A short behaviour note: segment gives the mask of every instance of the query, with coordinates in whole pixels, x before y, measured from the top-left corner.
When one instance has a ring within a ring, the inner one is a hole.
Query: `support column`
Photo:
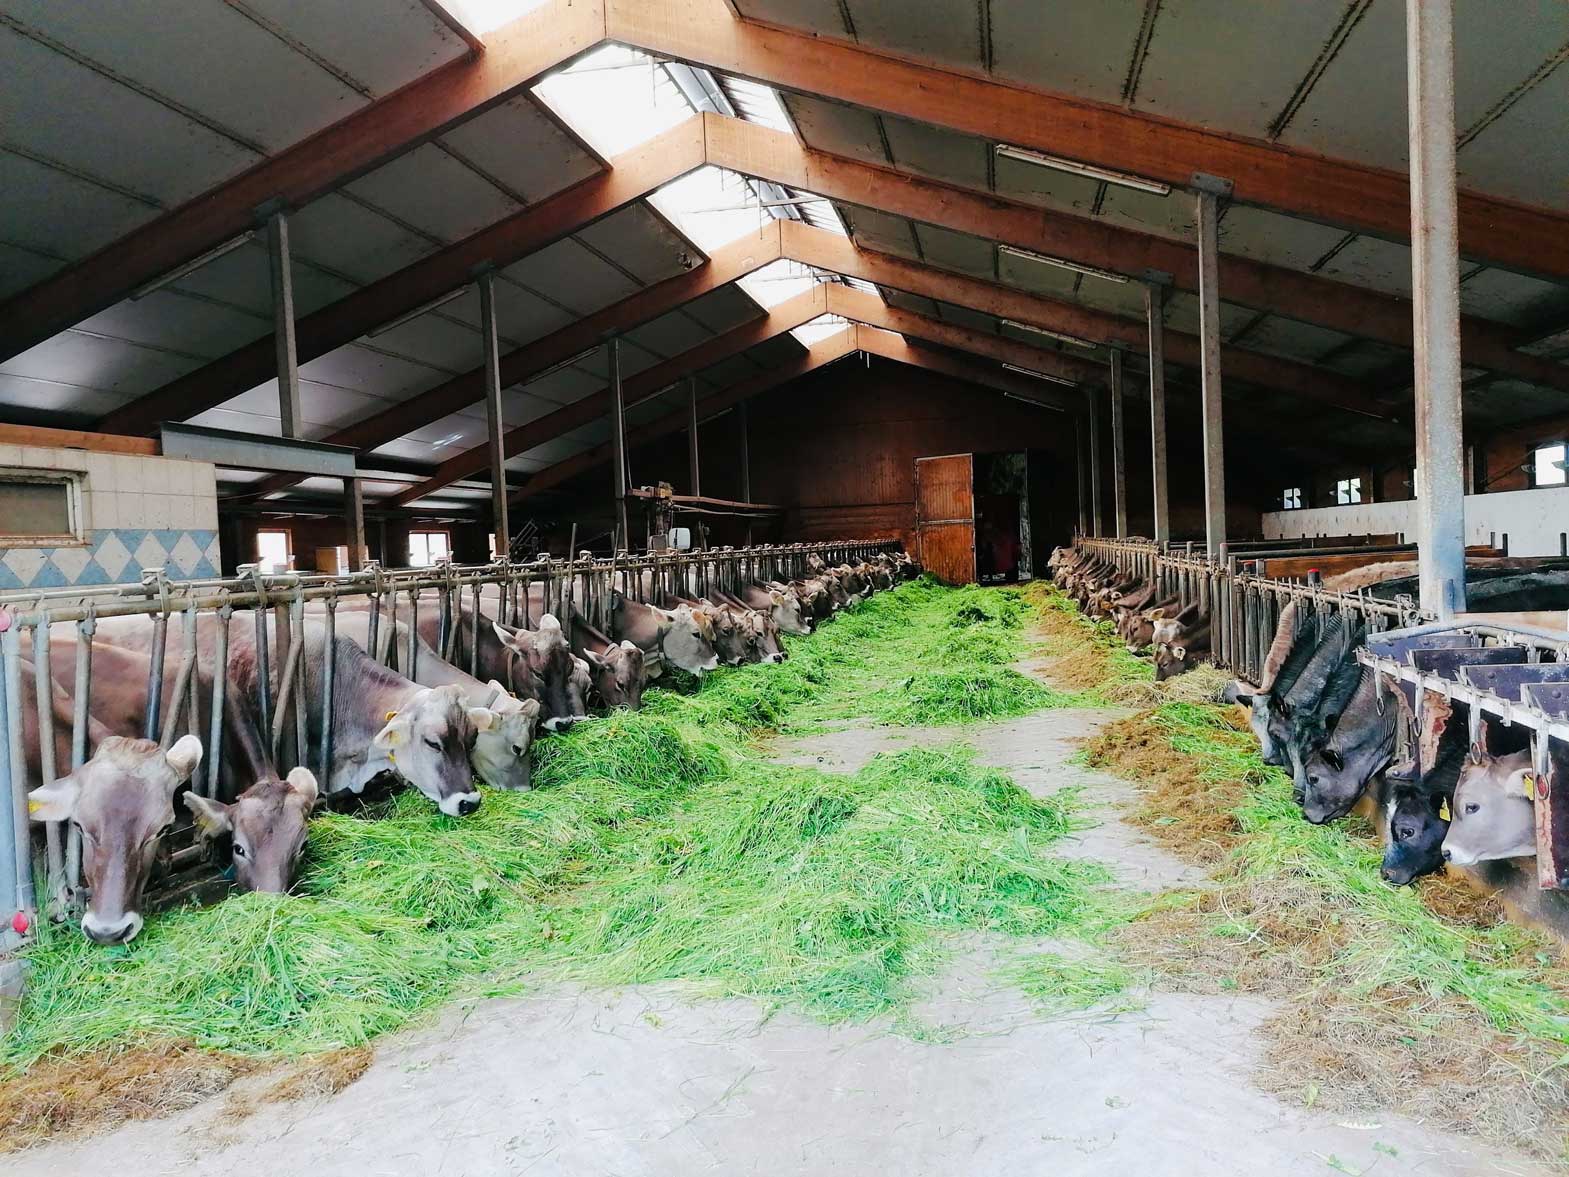
[[[1123,404],[1123,356],[1120,348],[1113,347],[1111,351],[1111,420],[1115,535],[1120,539],[1128,536],[1125,435]]]
[[[1089,461],[1092,534],[1097,538],[1103,538],[1101,494],[1100,437],[1099,408],[1097,402],[1097,390],[1089,388],[1086,392],[1089,415]]]
[[[1218,559],[1226,537],[1226,509],[1220,345],[1220,301],[1218,289],[1218,200],[1215,188],[1204,182],[1197,195],[1198,250],[1205,500],[1206,552],[1211,561]],[[1195,177],[1196,183],[1202,183],[1206,178]]]
[[[1144,293],[1147,322],[1151,415],[1153,509],[1154,515],[1154,538],[1158,544],[1170,541],[1167,433],[1164,370],[1163,312],[1165,293],[1164,286],[1151,283],[1146,285]]]
[[[499,363],[499,345],[493,271],[487,271],[478,278],[481,309],[481,332],[484,356],[485,392],[489,462],[492,491],[492,522],[495,548],[498,558],[506,559],[510,548],[510,535],[501,395],[502,391]]]
[[[1454,112],[1452,0],[1407,0],[1408,112],[1415,361],[1415,437],[1420,495],[1416,502],[1420,605],[1445,619],[1466,607],[1464,548],[1464,472],[1459,321],[1459,269]]]
[[[613,526],[615,530],[612,544],[613,552],[630,548],[627,508],[627,471],[625,445],[625,409],[621,373],[619,337],[611,337],[608,343],[609,368],[612,409],[611,415],[613,488]]]
[[[748,402],[742,399],[737,405],[737,410],[740,432],[740,452],[741,500],[750,504],[752,499],[749,452],[749,425]],[[749,514],[746,525],[746,545],[751,546],[753,542],[753,524]]]
[[[356,572],[361,570],[367,557],[363,503],[362,484],[359,478],[344,478],[347,563],[349,572]]]
[[[283,438],[300,438],[303,425],[297,358],[295,317],[287,213],[277,209],[267,217],[267,233],[273,305],[275,354],[280,412],[280,433]]]
[[[1075,432],[1077,480],[1078,533],[1082,536],[1089,533],[1088,474],[1088,461],[1086,445],[1084,417],[1080,414],[1075,416]]]
[[[700,463],[697,400],[697,389],[695,378],[688,376],[687,381],[688,403],[688,445],[690,493],[694,496],[701,496],[700,481]]]

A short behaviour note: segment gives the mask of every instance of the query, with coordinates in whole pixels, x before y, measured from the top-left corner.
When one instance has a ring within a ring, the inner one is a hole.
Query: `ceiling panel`
[[[990,147],[985,140],[893,117],[885,117],[883,121],[894,164],[901,168],[964,186],[984,190],[989,187],[987,160]]]
[[[954,304],[943,303],[939,306],[941,319],[967,329],[979,331],[988,334],[1000,334],[1000,323],[998,319]]]
[[[740,286],[729,284],[707,294],[687,304],[684,309],[690,315],[696,318],[714,334],[722,333],[760,316],[764,311]]]
[[[1408,246],[1368,236],[1358,236],[1326,262],[1319,271],[1322,275],[1408,298],[1411,294],[1411,252]]]
[[[64,262],[43,256],[39,253],[0,241],[0,300],[36,283],[62,267]],[[5,183],[0,178],[0,188]]]
[[[299,366],[302,377],[321,383],[350,388],[397,400],[402,400],[434,384],[443,373],[427,365],[374,350],[374,345],[349,344]]]
[[[922,224],[915,226],[923,257],[942,267],[979,277],[990,278],[995,277],[994,245],[984,239]]]
[[[1351,341],[1351,336],[1313,325],[1272,315],[1265,318],[1244,334],[1240,342],[1246,349],[1281,355],[1307,362],[1315,362],[1318,358]]]
[[[131,394],[78,386],[47,379],[37,379],[9,372],[0,367],[0,406],[36,413],[60,414],[71,419],[88,419],[100,416],[116,409],[131,399]]]
[[[1141,283],[1131,282],[1118,283],[1090,275],[1084,275],[1080,279],[1074,296],[1076,300],[1090,306],[1115,313],[1128,318],[1142,320],[1144,316],[1143,289]]]
[[[362,284],[389,274],[432,252],[436,247],[424,238],[409,232],[385,217],[341,195],[329,194],[305,206],[290,217],[290,245],[294,253],[345,275]],[[265,266],[266,254],[259,245],[256,251]]]
[[[700,260],[700,253],[676,232],[665,220],[654,213],[641,201],[588,226],[574,235],[578,241],[597,250],[646,285],[686,272],[690,267],[681,261],[683,256],[694,265]]]
[[[1141,231],[1191,241],[1196,238],[1195,202],[1185,194],[1178,192],[1163,196],[1108,183],[1102,202],[1101,217],[1108,221]]]
[[[997,253],[997,263],[999,278],[1006,284],[1036,293],[1062,297],[1071,297],[1079,274],[1064,268],[1041,262],[999,249]]]
[[[1147,8],[1144,0],[1054,0],[1049,19],[1044,19],[1040,5],[1032,0],[1005,0],[990,6],[994,75],[1032,87],[1065,92],[1109,102],[1120,102],[1129,62]]]
[[[743,17],[796,27],[808,28],[827,36],[842,37],[846,35],[838,0],[735,0],[735,7]]]
[[[335,431],[389,406],[392,401],[357,390],[302,379],[301,396],[305,427],[302,431],[307,440],[320,440]],[[262,432],[276,437],[279,433],[277,380],[270,380],[192,418],[190,423],[245,432]]]
[[[497,321],[504,353],[513,344],[526,343],[561,329],[573,321],[574,316],[530,290],[522,288],[503,273],[495,285]],[[460,297],[442,306],[443,314],[465,322],[478,324],[481,319],[477,287],[469,286]]]
[[[7,28],[0,27],[0,74],[10,95],[25,95],[25,116],[19,110],[6,119],[5,137],[23,149],[170,205],[182,202],[256,162],[260,156],[163,105]]]
[[[152,293],[139,300],[124,300],[78,324],[82,329],[210,357],[219,356],[272,331],[271,320],[164,289]]]
[[[939,317],[938,305],[931,299],[894,290],[884,290],[883,295],[886,302],[893,307],[932,317]]]
[[[551,401],[558,405],[572,403],[604,388],[604,378],[583,370],[576,366],[558,369],[549,374],[528,382],[524,387],[527,395]]]
[[[1569,319],[1569,286],[1554,284],[1499,269],[1485,269],[1466,278],[1460,285],[1461,312],[1494,319],[1523,327]]]
[[[627,333],[623,339],[666,356],[678,355],[712,337],[712,333],[697,320],[681,311],[675,311],[642,325]]]
[[[1466,394],[1464,405],[1465,422],[1468,428],[1502,426],[1519,420],[1563,413],[1566,406],[1566,396],[1561,392],[1514,380],[1497,380]]]
[[[158,216],[158,206],[110,190],[12,152],[0,148],[0,235],[30,249],[71,259],[81,258]]]
[[[521,205],[487,180],[432,143],[403,154],[348,185],[347,190],[423,232],[447,242],[455,241],[497,222],[520,209]]]
[[[554,122],[533,99],[520,95],[447,132],[440,140],[532,204],[563,190],[601,170],[600,163]]]
[[[454,301],[394,328],[368,337],[368,342],[374,347],[405,356],[453,372],[463,372],[478,368],[483,362],[482,342],[477,323],[467,324],[453,309],[459,304]]]
[[[807,146],[875,164],[886,165],[888,161],[875,115],[869,111],[799,94],[785,94],[782,99]]]
[[[971,70],[985,68],[976,0],[920,0],[916,3],[889,4],[881,0],[844,0],[858,41],[884,50]]]
[[[553,299],[579,313],[589,313],[636,292],[639,286],[603,260],[571,239],[563,239],[509,266],[503,273],[532,288],[549,292]]]
[[[440,65],[468,53],[468,46],[420,0],[356,0],[356,20],[344,20],[341,9],[315,0],[246,0],[247,7],[345,72],[377,95],[389,93]]]
[[[1035,164],[1000,157],[995,160],[995,192],[1008,198],[1070,211],[1087,216],[1091,214],[1101,185],[1099,181]]]
[[[1165,323],[1168,328],[1197,336],[1199,328],[1198,300],[1194,295],[1181,292],[1171,292],[1166,299]],[[1255,311],[1222,301],[1220,309],[1221,334],[1228,338],[1255,317]]]
[[[1244,256],[1272,264],[1306,271],[1346,237],[1343,230],[1239,204],[1231,204],[1219,223],[1219,241],[1222,252]]]
[[[1323,356],[1318,361],[1321,365],[1346,374],[1365,379],[1377,377],[1390,370],[1404,369],[1408,383],[1411,361],[1411,353],[1382,343],[1366,340],[1358,340],[1354,344],[1331,355]]]
[[[7,373],[132,395],[140,395],[194,369],[200,361],[109,339],[67,330],[5,361],[0,370]]]
[[[1569,70],[1562,65],[1522,97],[1504,114],[1484,128],[1459,150],[1457,161],[1460,185],[1532,204],[1569,211],[1569,162],[1560,146],[1569,140]],[[1569,13],[1569,5],[1559,5],[1561,9]]]
[[[919,256],[912,224],[905,219],[858,206],[845,206],[844,211],[857,242],[873,250],[893,253],[907,258]]]

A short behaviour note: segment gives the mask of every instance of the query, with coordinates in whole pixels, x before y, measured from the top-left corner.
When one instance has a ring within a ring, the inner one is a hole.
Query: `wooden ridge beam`
[[[1280,144],[1220,132],[1114,106],[903,59],[827,37],[735,18],[722,0],[605,0],[608,38],[665,57],[977,137],[992,143],[1006,143],[1183,187],[1199,172],[1232,180],[1237,201],[1403,242],[1410,241],[1408,178],[1404,173],[1328,157]],[[1556,281],[1569,281],[1569,214],[1467,191],[1460,196],[1460,249],[1467,257]]]
[[[995,317],[1010,319],[1103,344],[1119,344],[1142,350],[1147,347],[1147,328],[1143,320],[1132,320],[1080,304],[1054,299],[859,247],[843,236],[796,221],[782,221],[782,255],[797,262],[910,294],[943,301]],[[1384,419],[1400,419],[1401,412],[1379,412],[1372,387],[1333,371],[1228,345],[1223,351],[1229,373],[1260,386],[1306,398],[1361,415]],[[1199,340],[1194,336],[1168,329],[1164,333],[1170,362],[1193,368],[1199,367]]]
[[[597,46],[605,38],[604,9],[600,0],[547,0],[532,11],[485,35],[485,49],[445,64],[163,215],[0,304],[0,360],[6,359],[114,304],[131,292],[256,226],[256,208],[274,200],[296,209],[538,81],[547,73]]]
[[[851,326],[810,346],[801,356],[780,368],[760,373],[726,389],[699,400],[697,412],[711,414],[772,389],[855,352],[856,329]],[[604,443],[533,473],[525,485],[511,493],[510,502],[518,503],[609,461],[611,456],[610,443]],[[682,408],[656,420],[627,430],[628,446],[642,444],[686,428],[689,410]]]
[[[824,286],[818,285],[781,303],[762,316],[730,330],[622,381],[626,403],[629,409],[659,393],[677,380],[786,332],[826,313],[827,299]],[[514,457],[606,415],[610,411],[611,391],[604,388],[523,425],[512,428],[503,435],[505,457]],[[387,499],[393,505],[405,505],[486,468],[488,447],[482,444],[447,459],[425,480]]]
[[[659,187],[702,166],[704,159],[704,123],[696,116],[616,158],[609,169],[476,232],[297,320],[297,346],[300,363],[319,357],[416,308],[472,281],[477,268],[487,264],[502,268],[656,191]],[[151,433],[163,419],[186,419],[262,383],[276,373],[272,334],[266,335],[113,411],[97,423],[101,431],[135,434]]]
[[[713,114],[705,114],[708,163],[842,202],[859,205],[1040,254],[1140,279],[1152,271],[1171,273],[1176,288],[1192,294],[1198,291],[1197,249],[1193,245],[972,190],[800,147],[791,134]],[[1220,286],[1225,300],[1407,349],[1412,346],[1413,309],[1408,299],[1233,255],[1220,256]],[[1465,363],[1569,392],[1569,366],[1512,350],[1517,332],[1503,324],[1468,316],[1461,321]]]
[[[770,264],[780,256],[779,226],[787,222],[774,221],[757,236],[749,236],[715,250],[708,259],[691,270],[641,290],[609,306],[503,355],[500,364],[503,388],[521,384],[601,343],[606,333],[628,331]],[[415,431],[483,398],[483,368],[476,367],[327,436],[325,442],[353,447],[364,453]],[[300,480],[282,474],[251,487],[238,497],[253,498],[285,490]]]

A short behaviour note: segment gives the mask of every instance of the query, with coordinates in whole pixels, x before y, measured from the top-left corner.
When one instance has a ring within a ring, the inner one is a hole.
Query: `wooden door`
[[[925,570],[947,583],[961,585],[976,581],[975,510],[973,487],[973,454],[958,454],[915,459],[917,555]]]

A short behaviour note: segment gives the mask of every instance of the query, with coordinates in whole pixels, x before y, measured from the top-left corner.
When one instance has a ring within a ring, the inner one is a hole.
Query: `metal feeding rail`
[[[1077,546],[1126,572],[1156,581],[1158,598],[1176,596],[1184,607],[1197,602],[1212,615],[1212,661],[1255,683],[1262,671],[1285,607],[1294,603],[1322,618],[1334,613],[1357,618],[1370,635],[1420,621],[1425,617],[1408,595],[1385,601],[1364,591],[1354,593],[1338,592],[1303,582],[1259,576],[1239,568],[1239,556],[1230,553],[1221,561],[1210,561],[1192,545],[1160,545],[1150,541],[1080,538]]]
[[[1539,886],[1555,890],[1569,889],[1569,633],[1477,622],[1461,622],[1394,630],[1369,639],[1356,658],[1377,673],[1381,700],[1392,689],[1400,692],[1412,715],[1420,717],[1431,696],[1466,706],[1469,745],[1481,746],[1483,721],[1489,717],[1507,727],[1521,726],[1530,732]],[[1418,773],[1432,767],[1417,762]]]
[[[459,614],[464,607],[516,626],[530,627],[547,611],[566,619],[575,614],[608,633],[616,591],[637,602],[738,590],[748,581],[798,578],[814,554],[830,564],[861,560],[900,547],[895,542],[833,542],[800,544],[559,559],[543,556],[535,562],[393,570],[376,567],[345,576],[263,573],[253,564],[231,578],[173,582],[162,569],[144,570],[140,583],[0,593],[0,920],[0,957],[25,941],[41,905],[49,916],[63,917],[81,907],[81,845],[76,828],[48,822],[36,839],[26,800],[30,789],[68,774],[87,761],[95,627],[104,619],[141,615],[153,625],[143,735],[167,748],[185,731],[202,738],[205,755],[191,786],[210,798],[221,792],[225,677],[215,674],[209,706],[203,711],[196,670],[197,628],[206,618],[216,622],[214,661],[226,664],[230,621],[239,610],[255,614],[261,732],[272,748],[291,748],[296,763],[325,770],[332,757],[333,661],[329,656],[323,672],[323,746],[310,766],[304,716],[290,705],[303,642],[294,640],[308,619],[323,623],[331,645],[338,604],[354,599],[368,604],[370,654],[385,663],[399,616],[416,632],[421,608],[438,610],[438,652],[473,673],[477,670],[477,642],[458,650]],[[74,637],[69,764],[57,764],[51,642],[36,639],[68,625]],[[173,836],[174,893],[191,882],[177,873],[201,867],[201,852],[188,825]],[[180,653],[167,703],[165,652],[171,618],[180,626]],[[34,749],[24,744],[25,691],[32,691],[37,713]],[[273,615],[272,638],[265,620]]]

